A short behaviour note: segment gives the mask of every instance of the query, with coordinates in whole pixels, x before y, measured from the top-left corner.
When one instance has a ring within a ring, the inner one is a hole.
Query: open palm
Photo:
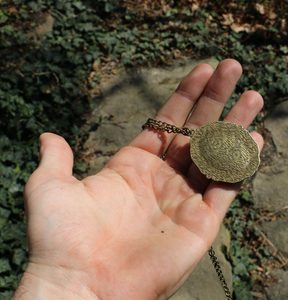
[[[61,137],[48,133],[41,136],[41,160],[38,168],[31,177],[27,185],[25,194],[28,217],[28,232],[30,251],[30,257],[27,273],[69,291],[70,298],[91,299],[165,299],[178,288],[199,261],[216,236],[221,222],[231,202],[239,189],[240,184],[227,184],[208,181],[198,170],[189,157],[189,139],[183,136],[160,133],[150,130],[144,130],[127,146],[121,149],[108,163],[102,171],[81,181],[72,176],[73,156],[70,147]],[[175,92],[157,115],[157,119],[178,125],[195,128],[218,119],[241,74],[241,66],[235,60],[225,60],[220,63],[215,71],[209,65],[203,64],[197,66],[183,80]],[[249,91],[244,93],[226,117],[227,121],[248,126],[262,107],[263,101],[259,93]],[[261,136],[255,132],[251,134],[261,149],[263,142]],[[158,157],[167,152],[165,161]]]

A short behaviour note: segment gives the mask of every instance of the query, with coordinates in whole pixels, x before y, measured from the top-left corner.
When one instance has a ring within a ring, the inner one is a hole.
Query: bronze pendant
[[[180,133],[190,137],[190,154],[193,161],[199,169],[207,178],[215,181],[219,181],[231,183],[239,182],[253,175],[259,167],[260,162],[260,158],[258,146],[251,136],[248,131],[241,126],[229,122],[217,121],[203,126],[197,129],[193,130],[186,128],[179,128],[173,125],[160,121],[148,119],[142,128],[152,128],[156,130],[165,131],[171,133]]]

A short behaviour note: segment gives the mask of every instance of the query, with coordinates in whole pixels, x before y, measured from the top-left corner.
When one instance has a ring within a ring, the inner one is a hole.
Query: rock
[[[258,172],[253,183],[253,193],[256,208],[267,210],[274,213],[274,218],[269,222],[265,221],[259,224],[260,231],[263,231],[272,244],[274,245],[272,251],[278,251],[277,255],[281,254],[285,260],[288,255],[288,218],[283,213],[287,208],[288,200],[287,196],[288,192],[288,156],[287,152],[288,146],[288,100],[278,105],[269,117],[265,120],[265,127],[270,131],[272,138],[278,152],[272,157],[272,161]],[[275,278],[275,283],[269,285],[264,289],[269,300],[284,300],[288,299],[288,271],[278,270],[273,270],[272,274]],[[281,218],[277,217],[281,211]]]
[[[288,158],[288,150],[287,152],[288,146],[288,101],[285,101],[278,105],[277,105],[265,123],[265,127],[271,132],[273,136],[273,140],[276,146],[277,150],[277,152],[281,155],[286,158]]]
[[[225,295],[223,289],[212,264],[208,254],[206,254],[202,260],[197,266],[193,273],[190,276],[185,283],[169,300],[204,300],[206,299],[221,300],[225,299]],[[227,261],[223,253],[223,249],[229,249],[230,240],[230,236],[228,231],[222,226],[218,236],[214,243],[213,247],[218,258],[226,281],[231,292],[232,290],[232,276],[231,265]]]
[[[277,149],[277,154],[273,156],[273,161],[267,166],[261,169],[257,174],[253,183],[254,189],[253,193],[256,207],[270,210],[271,211],[280,209],[288,205],[288,200],[287,196],[288,192],[288,150],[288,101],[285,101],[276,107],[270,116],[265,120],[265,126],[270,132]]]
[[[287,199],[288,191],[288,161],[282,158],[278,158],[276,157],[271,166],[267,166],[262,170],[258,172],[254,180],[253,185],[253,192],[255,207],[258,208],[267,209],[273,211],[281,209],[288,205],[288,197]]]
[[[53,31],[53,28],[55,21],[54,17],[51,14],[47,13],[41,13],[43,14],[39,14],[35,20],[35,21],[37,25],[32,31],[28,33],[28,37],[29,37],[35,40],[40,40],[44,37],[49,33]]]
[[[86,156],[89,160],[90,168],[89,174],[93,174],[101,169],[112,155],[121,147],[125,145],[137,134],[141,131],[141,126],[149,117],[153,116],[175,89],[181,80],[196,64],[196,62],[187,62],[170,68],[155,68],[147,70],[142,70],[136,73],[124,74],[107,85],[103,87],[103,94],[99,97],[95,99],[97,106],[93,113],[89,123],[90,128],[97,127],[93,130],[90,130],[89,136],[84,146]],[[197,268],[182,287],[171,298],[172,300],[197,299],[202,300],[206,299],[221,300],[225,298],[224,292],[210,260],[207,254]],[[222,227],[215,246],[216,253],[224,272],[224,275],[230,287],[232,284],[232,278],[231,267],[223,253],[223,249],[229,249],[229,233]],[[217,65],[216,59],[210,59],[205,61],[215,66]]]
[[[100,170],[111,156],[121,147],[127,144],[135,136],[141,131],[142,124],[150,117],[154,115],[176,88],[181,80],[198,62],[188,61],[175,67],[146,69],[128,74],[123,73],[121,77],[111,82],[106,86],[102,86],[103,91],[102,95],[96,98],[96,107],[90,119],[90,126],[93,127],[95,123],[99,123],[96,130],[92,130],[84,146],[85,155],[89,157],[90,169],[90,173],[94,173]],[[218,64],[214,58],[203,61],[215,66]]]
[[[261,228],[265,233],[268,238],[280,252],[287,256],[288,256],[288,246],[287,248],[288,242],[288,220],[287,218],[282,220],[277,220],[270,222],[265,222],[261,224]]]
[[[288,271],[278,270],[272,274],[275,278],[275,283],[270,286],[270,287],[266,289],[266,293],[269,300],[287,300],[288,298]]]

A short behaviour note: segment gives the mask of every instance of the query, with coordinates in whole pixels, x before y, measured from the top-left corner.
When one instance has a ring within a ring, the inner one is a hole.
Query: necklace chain
[[[221,284],[225,294],[226,298],[226,300],[232,300],[231,292],[230,291],[226,282],[224,275],[217,257],[214,250],[212,245],[208,251],[208,252],[210,259],[216,272],[219,280]]]
[[[142,127],[142,129],[151,128],[155,130],[159,130],[164,132],[181,134],[187,136],[191,136],[193,132],[194,131],[186,127],[184,127],[180,128],[174,125],[169,124],[165,122],[156,120],[149,118],[146,122]]]
[[[169,124],[165,122],[149,118],[146,122],[142,127],[143,130],[148,128],[161,131],[164,132],[180,134],[187,136],[191,136],[194,131],[186,127],[184,127],[180,128],[174,125]],[[231,292],[230,291],[227,284],[221,267],[218,259],[212,245],[208,251],[208,254],[220,282],[224,291],[226,298],[226,300],[232,300]],[[161,156],[161,159],[165,160],[166,154],[166,153]]]

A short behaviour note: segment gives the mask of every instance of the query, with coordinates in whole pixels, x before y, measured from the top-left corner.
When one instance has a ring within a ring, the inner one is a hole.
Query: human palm
[[[53,134],[44,134],[41,138],[41,163],[31,177],[26,188],[26,202],[29,222],[28,227],[30,258],[27,270],[33,276],[42,278],[57,285],[66,286],[73,293],[86,299],[165,299],[178,288],[199,261],[214,239],[227,209],[241,185],[210,182],[202,175],[190,160],[187,137],[158,133],[152,130],[144,130],[127,146],[123,148],[112,158],[101,172],[80,181],[72,176],[73,156],[68,144],[61,138]],[[214,72],[210,66],[204,64],[197,67],[182,81],[175,93],[158,113],[157,119],[193,128],[218,119],[225,103],[232,91],[241,73],[241,69],[238,63],[232,60],[224,60]],[[237,103],[227,116],[226,120],[248,126],[262,106],[262,98],[257,92],[247,92],[242,95]],[[263,139],[256,133],[251,134],[261,149]],[[158,157],[165,152],[167,156],[165,161]],[[192,113],[187,117],[193,107]]]

